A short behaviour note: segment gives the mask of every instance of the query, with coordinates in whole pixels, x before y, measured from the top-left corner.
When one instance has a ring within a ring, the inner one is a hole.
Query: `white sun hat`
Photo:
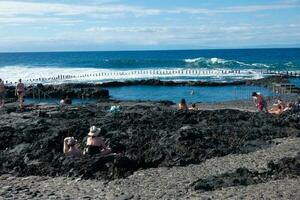
[[[101,131],[101,128],[97,128],[96,126],[92,126],[91,128],[90,126],[90,132],[89,130],[88,136],[93,136],[94,137],[98,136]]]

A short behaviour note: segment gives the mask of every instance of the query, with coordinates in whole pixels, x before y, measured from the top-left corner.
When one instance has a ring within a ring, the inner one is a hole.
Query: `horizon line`
[[[300,44],[298,47],[296,44],[296,47],[254,47],[226,48],[197,48],[169,49],[149,49],[141,50],[143,49],[131,50],[86,50],[64,50],[44,51],[0,51],[0,54],[19,53],[66,53],[85,52],[132,52],[159,51],[190,51],[209,50],[245,50],[264,49],[300,49]]]

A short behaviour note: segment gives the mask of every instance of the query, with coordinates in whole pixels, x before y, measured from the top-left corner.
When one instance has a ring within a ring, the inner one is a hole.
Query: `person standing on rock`
[[[22,107],[23,109],[23,105],[25,93],[25,85],[23,84],[21,79],[19,79],[19,81],[16,86],[15,95],[18,97],[18,101],[21,109]]]
[[[74,137],[66,137],[64,140],[64,142],[63,153],[67,156],[80,157],[82,154],[81,150],[76,146],[76,139],[75,141]]]
[[[252,95],[254,104],[255,104],[259,111],[261,111],[266,110],[264,111],[268,112],[267,103],[266,101],[261,93],[253,92]]]
[[[0,81],[0,108],[4,107],[5,99],[5,95],[6,91],[5,87],[4,82],[1,78]]]

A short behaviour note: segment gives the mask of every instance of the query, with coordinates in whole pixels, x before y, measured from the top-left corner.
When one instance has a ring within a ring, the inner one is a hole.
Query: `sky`
[[[200,49],[223,48],[245,48],[300,47],[300,0],[163,0],[38,0],[0,0],[0,52],[45,51],[82,51],[125,50],[151,50],[174,49]]]

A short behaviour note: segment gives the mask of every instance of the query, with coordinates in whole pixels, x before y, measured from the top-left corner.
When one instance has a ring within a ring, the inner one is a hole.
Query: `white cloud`
[[[219,42],[229,41],[236,43],[239,41],[246,41],[251,42],[251,39],[256,39],[263,38],[267,40],[275,40],[277,34],[279,40],[286,39],[290,36],[296,37],[295,33],[300,32],[300,27],[293,24],[281,25],[255,26],[246,24],[231,26],[226,25],[220,26],[216,24],[204,25],[195,27],[189,26],[179,26],[167,27],[163,26],[145,27],[91,27],[85,30],[85,32],[76,34],[72,33],[65,33],[61,36],[75,39],[78,38],[83,41],[93,41],[98,44],[118,43],[151,45],[156,44],[185,44],[206,43],[214,41]],[[268,37],[272,34],[272,38]]]
[[[170,9],[150,8],[113,3],[91,4],[77,4],[55,3],[26,2],[24,1],[0,1],[0,16],[4,22],[4,18],[13,23],[14,19],[17,22],[22,21],[22,18],[26,18],[23,23],[34,23],[43,18],[47,18],[52,17],[56,18],[53,22],[60,22],[57,19],[65,20],[66,18],[73,19],[88,17],[89,18],[105,19],[113,17],[118,17],[126,15],[131,15],[136,17],[143,16],[148,16],[164,14],[171,14],[175,15],[183,13],[193,15],[212,15],[220,13],[242,13],[262,11],[294,8],[299,6],[295,2],[283,3],[271,5],[254,5],[240,6],[217,8],[212,9],[204,8],[176,8]],[[52,20],[48,20],[50,24]]]
[[[117,27],[91,27],[84,30],[72,31],[68,31],[52,34],[46,37],[38,36],[12,36],[8,35],[0,38],[0,49],[4,49],[8,47],[15,48],[22,46],[42,49],[61,50],[79,50],[83,47],[91,48],[92,47],[98,47],[95,49],[129,49],[125,47],[134,47],[134,49],[144,48],[158,48],[164,46],[176,46],[195,47],[199,46],[214,47],[220,47],[241,46],[265,44],[291,44],[291,42],[300,43],[300,26],[295,24],[260,26],[255,26],[247,24],[243,24],[232,26],[224,24],[220,26],[216,24],[208,24],[196,27],[190,26],[169,26],[171,27],[155,26],[137,27],[133,26],[127,27],[123,26]]]
[[[146,15],[153,15],[161,13],[159,9],[148,9],[136,6],[132,6],[113,4],[108,4],[86,5],[69,4],[55,3],[40,3],[32,2],[10,1],[0,1],[0,15],[4,16],[27,15],[36,16],[45,15],[70,16],[79,15],[100,14],[105,16],[109,15],[132,14],[137,16]]]

